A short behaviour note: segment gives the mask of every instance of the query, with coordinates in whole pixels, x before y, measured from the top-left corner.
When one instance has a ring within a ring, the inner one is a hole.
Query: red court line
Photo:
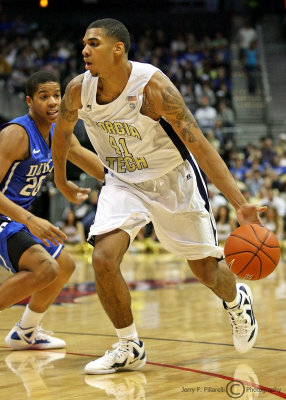
[[[227,376],[210,372],[200,370],[173,365],[161,363],[147,361],[146,365],[147,364],[165,368],[175,369],[187,372],[191,372],[195,373],[209,376],[222,379],[229,381],[238,381],[232,377]],[[242,380],[238,380],[246,385],[251,387],[256,388],[269,393],[273,395],[281,398],[286,399],[286,393],[276,391],[273,389],[259,384],[255,384],[255,383]],[[82,356],[86,357],[97,358],[101,356],[99,355],[88,354],[84,353],[66,352],[65,354],[67,355]],[[0,346],[0,348],[5,349],[11,349],[6,346]],[[46,351],[44,350],[36,350],[39,351]]]
[[[229,381],[237,381],[237,379],[223,375],[209,372],[200,370],[183,367],[167,364],[147,361],[147,363],[145,364],[161,367],[180,370],[188,372],[192,372],[209,376],[222,379]],[[275,391],[274,389],[258,384],[258,385],[252,382],[245,381],[243,380],[238,380],[245,384],[246,385],[251,387],[256,388],[274,395],[281,398],[286,399],[286,393]],[[67,352],[66,354],[72,355],[92,357],[95,358],[101,357],[99,356],[89,354],[77,353]]]

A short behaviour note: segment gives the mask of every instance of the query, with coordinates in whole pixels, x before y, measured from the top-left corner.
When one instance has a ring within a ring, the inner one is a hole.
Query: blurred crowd
[[[281,240],[285,238],[286,220],[286,133],[281,134],[276,144],[271,137],[262,137],[259,143],[250,143],[242,149],[235,140],[235,112],[232,101],[231,70],[231,56],[229,39],[222,32],[218,31],[199,37],[192,32],[178,33],[174,35],[160,29],[146,29],[142,34],[132,35],[129,59],[149,63],[159,67],[172,81],[180,91],[206,137],[222,156],[246,197],[252,202],[269,206],[262,217],[264,224],[274,231]],[[46,69],[58,75],[62,84],[63,91],[69,81],[78,74],[84,72],[84,68],[81,54],[82,46],[80,34],[67,37],[56,32],[51,33],[35,23],[26,23],[20,16],[9,22],[4,14],[0,18],[0,81],[11,94],[24,94],[25,81],[30,74],[40,69]],[[63,214],[62,227],[70,236],[75,235],[70,240],[79,243],[83,242],[96,207],[98,193],[94,193],[93,199],[87,204],[86,211],[79,216],[78,210],[71,208]],[[222,194],[210,183],[209,188],[211,202],[217,222],[220,240],[223,241],[236,226],[233,210],[229,206]],[[254,28],[246,23],[238,33],[241,60],[247,67],[247,59],[254,59],[253,53],[256,47],[256,33]],[[139,240],[151,239],[156,243],[156,237],[150,223],[138,236]],[[253,66],[249,65],[250,81],[249,92],[255,92],[256,82],[251,81]]]

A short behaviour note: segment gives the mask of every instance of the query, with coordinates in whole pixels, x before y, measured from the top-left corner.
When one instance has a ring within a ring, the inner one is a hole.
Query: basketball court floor
[[[67,349],[57,351],[10,351],[4,343],[5,336],[23,312],[23,305],[17,305],[0,313],[0,399],[23,400],[27,399],[40,400],[104,399],[135,400],[190,399],[197,400],[252,399],[267,400],[286,397],[286,265],[283,261],[269,277],[261,281],[249,282],[254,298],[254,311],[259,324],[259,331],[256,345],[249,353],[239,354],[234,350],[229,319],[218,298],[194,279],[185,261],[166,253],[148,254],[129,252],[124,259],[122,272],[131,290],[133,311],[140,338],[146,342],[147,365],[140,370],[109,375],[88,376],[83,373],[85,364],[101,355],[117,341],[112,325],[103,310],[94,288],[90,252],[85,248],[74,254],[78,266],[71,280],[45,316],[43,327],[54,331],[55,335],[67,341]],[[7,276],[5,272],[0,271],[0,282]]]

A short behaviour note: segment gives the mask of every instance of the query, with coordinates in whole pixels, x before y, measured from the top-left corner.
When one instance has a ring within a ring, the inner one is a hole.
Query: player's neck
[[[129,79],[131,72],[132,68],[132,64],[128,60],[125,62],[123,62],[115,68],[108,75],[99,77],[98,84],[98,92],[105,94],[120,94],[124,89]]]
[[[30,118],[33,120],[38,130],[47,144],[49,145],[50,137],[50,132],[52,124],[46,122],[39,118],[38,118],[33,114],[29,113]]]

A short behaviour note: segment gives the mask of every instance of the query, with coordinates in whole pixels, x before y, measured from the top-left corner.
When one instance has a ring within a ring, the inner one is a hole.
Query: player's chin
[[[59,113],[54,113],[56,114],[49,114],[47,115],[49,123],[54,123],[56,121],[58,114]]]

